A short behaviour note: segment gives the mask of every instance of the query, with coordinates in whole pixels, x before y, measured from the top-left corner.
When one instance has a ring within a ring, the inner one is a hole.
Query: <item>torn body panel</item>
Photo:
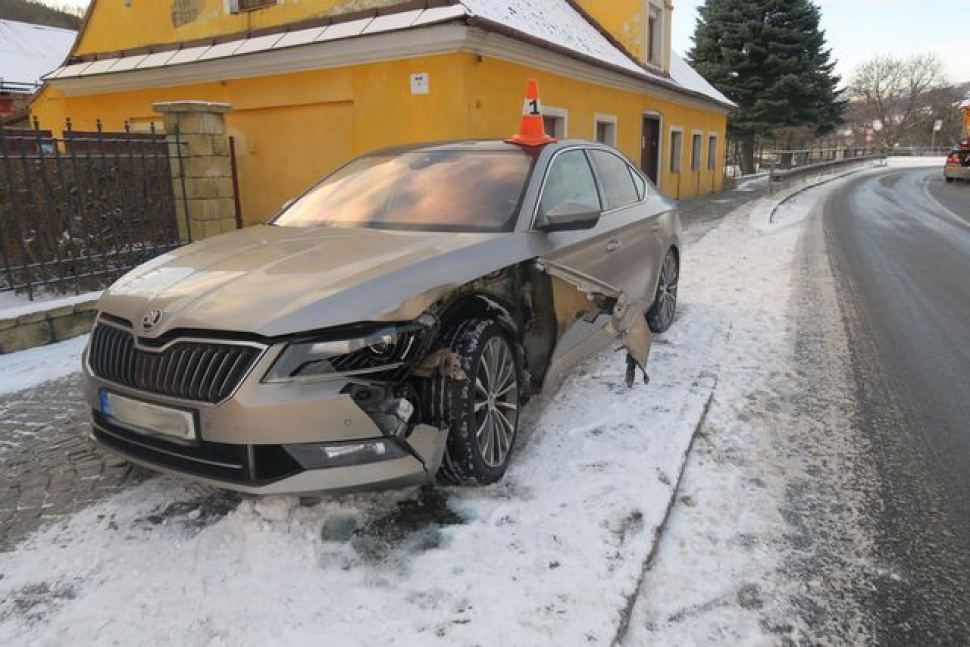
[[[606,326],[610,333],[621,340],[629,356],[646,376],[646,369],[652,344],[652,336],[644,315],[648,305],[637,299],[632,299],[623,291],[592,276],[545,259],[540,259],[536,264],[538,269],[571,286],[585,297],[591,307],[585,309],[570,291],[556,290],[557,300],[554,304],[557,316],[560,320],[560,331],[578,318],[586,319],[590,315],[604,314],[610,316]]]

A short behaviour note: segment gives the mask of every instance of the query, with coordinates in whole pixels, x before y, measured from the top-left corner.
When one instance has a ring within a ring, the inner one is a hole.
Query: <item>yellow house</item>
[[[504,138],[517,129],[526,79],[540,80],[547,130],[560,137],[598,140],[615,145],[641,166],[667,195],[684,198],[721,189],[726,116],[733,104],[669,50],[672,6],[664,0],[93,0],[67,63],[50,74],[31,111],[45,128],[59,129],[68,116],[79,130],[93,128],[98,118],[111,130],[130,122],[136,129],[161,120],[151,106],[162,101],[201,100],[231,104],[226,127],[234,139],[242,215],[247,225],[267,220],[280,205],[350,158],[378,147],[423,141]]]

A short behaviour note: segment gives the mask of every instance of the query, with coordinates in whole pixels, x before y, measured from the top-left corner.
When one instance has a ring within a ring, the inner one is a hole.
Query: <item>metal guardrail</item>
[[[852,166],[869,164],[875,162],[885,162],[888,156],[884,150],[864,149],[817,149],[810,151],[772,151],[772,159],[768,176],[767,191],[770,196],[776,189],[790,184],[795,181],[829,173]],[[835,153],[831,159],[821,159],[784,168],[778,168],[778,159],[792,159],[796,156],[808,153],[825,155],[830,151]]]
[[[899,147],[891,149],[890,155],[894,157],[946,157],[952,149],[949,146],[945,147],[937,146],[935,147]]]

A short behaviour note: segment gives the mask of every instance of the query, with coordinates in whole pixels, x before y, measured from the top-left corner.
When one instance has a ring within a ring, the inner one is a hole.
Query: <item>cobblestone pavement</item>
[[[86,438],[89,414],[83,400],[79,373],[20,393],[0,396],[0,551],[11,549],[28,534],[42,525],[91,504],[127,486],[145,479],[149,473],[99,451]]]

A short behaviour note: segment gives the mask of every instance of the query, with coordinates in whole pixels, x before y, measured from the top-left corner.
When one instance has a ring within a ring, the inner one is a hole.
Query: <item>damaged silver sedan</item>
[[[429,482],[488,484],[502,478],[514,451],[521,408],[544,388],[552,388],[574,363],[614,342],[624,347],[628,383],[644,378],[652,334],[666,330],[674,320],[679,270],[679,218],[673,206],[622,155],[608,147],[573,140],[529,148],[498,141],[439,144],[380,151],[351,161],[288,205],[271,223],[216,237],[161,256],[129,273],[104,293],[84,362],[87,398],[93,412],[93,441],[135,463],[249,493],[302,493],[399,486]]]

